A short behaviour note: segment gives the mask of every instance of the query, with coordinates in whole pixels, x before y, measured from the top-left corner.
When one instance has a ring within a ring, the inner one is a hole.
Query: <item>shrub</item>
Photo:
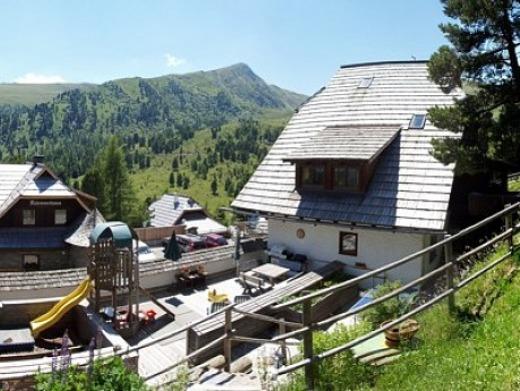
[[[413,296],[411,296],[407,299],[403,299],[398,296],[390,299],[380,304],[370,308],[363,312],[361,314],[362,319],[370,324],[375,328],[385,321],[394,319],[406,313],[410,308],[413,301]],[[401,287],[401,283],[398,281],[390,281],[379,285],[375,289],[373,296],[374,299],[385,295]]]
[[[36,385],[35,389],[38,391],[143,391],[148,389],[145,385],[143,380],[135,373],[126,368],[122,359],[118,357],[114,357],[106,360],[95,360],[90,372],[83,371],[74,365],[65,370],[51,373],[41,373],[36,376]]]
[[[375,369],[369,365],[361,363],[354,358],[351,351],[347,350],[331,358],[327,358],[316,365],[316,382],[315,386],[316,390],[347,390],[358,389],[370,386],[374,381],[376,373]],[[365,322],[362,322],[354,326],[337,325],[331,332],[319,332],[314,334],[314,354],[323,352],[346,343],[370,331],[370,325]],[[280,391],[300,391],[306,389],[304,376],[302,370],[291,376],[288,382],[280,385],[277,389]]]

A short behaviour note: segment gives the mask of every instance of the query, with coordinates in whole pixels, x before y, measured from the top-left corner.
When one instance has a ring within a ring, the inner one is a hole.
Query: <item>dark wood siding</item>
[[[35,209],[35,226],[48,227],[55,226],[54,219],[54,214],[56,209],[65,209],[67,212],[67,222],[63,225],[67,225],[74,221],[79,215],[85,211],[83,207],[75,200],[66,199],[64,200],[38,199],[30,200],[24,199],[17,202],[0,220],[0,227],[23,227],[23,209]],[[57,205],[40,204],[50,202],[60,203]],[[31,204],[33,200],[36,203]]]

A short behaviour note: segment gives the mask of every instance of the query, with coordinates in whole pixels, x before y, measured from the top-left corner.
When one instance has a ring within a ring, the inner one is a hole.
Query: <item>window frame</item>
[[[317,190],[326,189],[327,179],[327,173],[328,169],[326,163],[320,163],[305,163],[301,165],[301,187],[307,189],[312,189]],[[320,166],[323,170],[323,175],[322,173],[323,178],[321,184],[311,184],[305,183],[304,177],[304,173],[305,169],[316,170]]]
[[[417,130],[420,129],[424,129],[426,123],[426,119],[427,115],[425,114],[413,114],[410,120],[408,127],[408,129],[413,129]],[[413,125],[415,119],[419,117],[423,117],[422,118],[420,125],[421,126],[412,126],[412,123]]]
[[[67,215],[67,209],[65,208],[56,208],[58,209],[54,209],[54,225],[66,225],[68,216]],[[64,221],[59,223],[57,221],[57,213],[61,211],[62,212],[64,212]]]
[[[332,166],[332,188],[335,190],[350,192],[359,192],[361,183],[361,167],[345,164],[336,164]],[[355,186],[348,186],[348,184],[345,186],[337,184],[336,169],[345,169],[345,179],[347,183],[348,181],[348,176],[349,170],[353,170],[356,172],[357,178]]]
[[[36,224],[36,209],[34,208],[26,208],[22,209],[22,225],[25,226],[35,226]],[[32,222],[26,223],[26,215],[25,217],[26,212],[31,212],[32,214]]]
[[[371,77],[363,77],[361,78],[357,87],[359,89],[368,89],[372,85],[374,78],[374,76],[369,76]]]
[[[22,254],[22,265],[24,270],[39,270],[40,268],[40,256],[37,254],[32,253],[28,253],[26,254]],[[26,257],[35,257],[36,259],[36,263],[27,263],[26,261]]]
[[[358,255],[358,244],[359,246],[358,238],[358,234],[354,232],[343,231],[339,231],[339,254],[344,255],[350,256],[354,256],[354,257]],[[345,236],[349,235],[347,236],[353,236],[355,239],[354,244],[355,242],[355,248],[350,250],[345,250],[343,247],[343,240]]]

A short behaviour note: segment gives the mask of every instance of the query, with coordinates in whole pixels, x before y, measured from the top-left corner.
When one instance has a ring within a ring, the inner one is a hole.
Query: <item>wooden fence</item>
[[[171,237],[172,233],[181,234],[185,233],[185,225],[175,225],[177,226],[163,227],[155,227],[135,228],[134,230],[141,241],[142,241],[148,244],[154,244],[159,243],[162,239]]]
[[[146,381],[169,372],[176,367],[185,363],[219,345],[223,347],[227,371],[231,368],[231,350],[233,342],[263,343],[277,343],[283,347],[291,343],[286,339],[301,336],[303,340],[303,358],[297,362],[282,367],[277,370],[278,375],[286,374],[304,368],[307,387],[310,391],[314,389],[316,363],[345,351],[381,333],[426,310],[444,299],[448,300],[449,311],[455,311],[455,293],[466,285],[493,269],[514,254],[520,247],[514,243],[514,237],[520,228],[519,220],[520,203],[516,203],[489,217],[433,245],[398,260],[354,278],[272,307],[275,310],[282,310],[298,304],[303,304],[302,323],[291,322],[271,316],[238,310],[235,304],[231,304],[216,312],[171,332],[132,347],[125,351],[114,351],[115,355],[123,356],[179,335],[198,325],[224,313],[223,334],[204,346],[188,354],[173,364],[156,373],[146,376]],[[405,314],[379,328],[349,342],[318,354],[314,354],[313,337],[314,332],[322,330],[336,322],[359,313],[388,300],[411,288],[421,285],[444,275],[448,283],[443,291]],[[444,263],[434,270],[366,304],[332,316],[320,321],[314,321],[312,300],[330,295],[358,285],[361,281],[382,275],[388,271],[408,263],[438,249],[442,249],[444,253]],[[270,339],[253,338],[238,335],[232,324],[232,316],[233,312],[261,321],[278,325],[280,331],[278,335]],[[473,274],[461,280],[455,278],[454,268],[469,258],[498,245],[505,242],[508,250],[500,257]],[[501,218],[504,222],[504,230],[485,242],[456,256],[453,255],[453,243],[478,230],[495,223]],[[287,327],[292,331],[286,332]],[[15,366],[20,370],[20,365]]]

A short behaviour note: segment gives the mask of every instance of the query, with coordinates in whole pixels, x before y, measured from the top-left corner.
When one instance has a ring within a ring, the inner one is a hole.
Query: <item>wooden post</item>
[[[444,245],[444,262],[445,264],[453,261],[453,255],[452,242],[450,241]],[[454,287],[454,275],[453,266],[446,269],[447,288],[450,289]],[[451,315],[455,312],[455,296],[454,292],[448,296],[448,308]],[[445,238],[449,238],[451,236],[446,234]]]
[[[505,229],[507,230],[513,228],[513,212],[509,213],[504,216],[505,222]],[[514,242],[513,243],[514,232],[514,228],[511,234],[508,239],[509,247],[509,251],[510,249],[511,253],[513,252],[513,248]],[[504,207],[508,207],[512,205],[508,204]]]
[[[285,339],[280,342],[280,346],[282,354],[283,365],[286,365],[287,363],[287,347]],[[286,326],[284,323],[280,323],[279,326],[279,334],[282,335],[286,333]],[[284,321],[284,318],[280,318],[281,321]]]
[[[225,323],[224,330],[226,337],[224,340],[224,356],[226,361],[225,366],[225,371],[230,372],[231,364],[232,342],[231,338],[232,330],[232,309],[228,308],[225,312]]]
[[[304,358],[311,359],[311,363],[305,366],[305,376],[307,388],[308,391],[314,391],[314,363],[312,362],[313,356],[313,339],[312,328],[303,334],[303,342]],[[312,315],[311,300],[310,299],[303,301],[303,326],[310,326],[312,322]]]

